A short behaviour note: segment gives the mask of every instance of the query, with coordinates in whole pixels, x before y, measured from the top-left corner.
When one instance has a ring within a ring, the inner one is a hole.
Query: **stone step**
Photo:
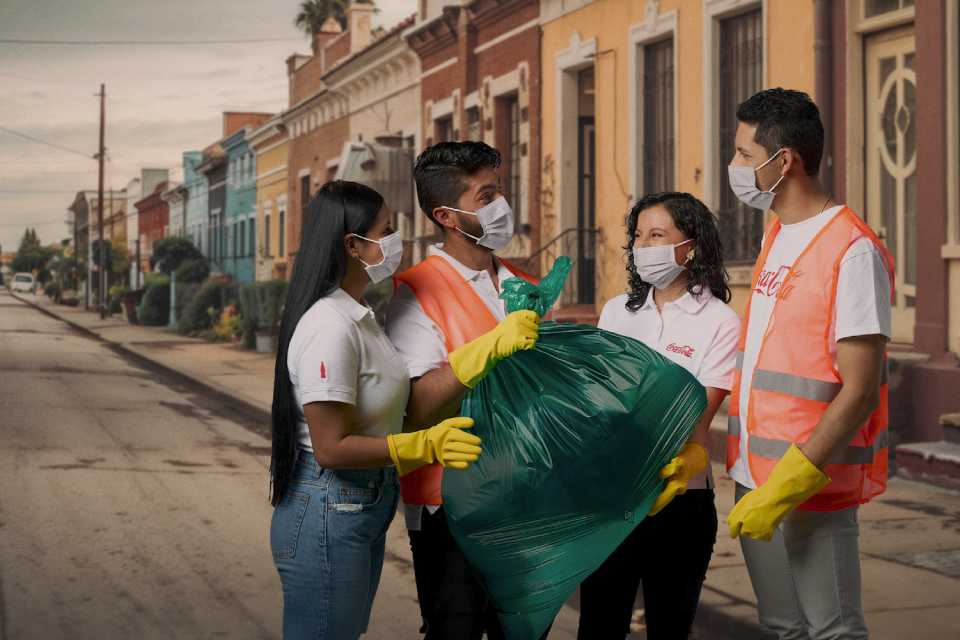
[[[943,429],[944,437],[944,441],[960,444],[960,413],[949,413],[940,416],[940,424]]]
[[[895,453],[897,474],[903,477],[924,482],[953,490],[960,490],[960,444],[955,442],[939,441],[902,444],[896,447]]]

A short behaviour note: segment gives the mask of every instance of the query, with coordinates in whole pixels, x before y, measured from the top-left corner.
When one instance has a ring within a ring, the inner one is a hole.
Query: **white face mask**
[[[728,172],[730,187],[739,200],[748,206],[765,211],[770,208],[776,195],[774,191],[786,176],[782,176],[768,191],[761,191],[756,185],[756,172],[761,169],[777,157],[785,149],[781,148],[766,161],[755,169],[749,166],[740,166],[728,165]]]
[[[455,228],[466,236],[474,240],[477,244],[491,249],[495,251],[507,247],[514,234],[514,217],[512,209],[505,198],[501,196],[489,204],[479,209],[475,212],[465,211],[450,207],[444,207],[449,210],[470,215],[476,215],[483,231],[483,235],[479,237],[470,234],[457,227]]]
[[[662,289],[670,285],[686,267],[676,263],[676,257],[675,248],[693,240],[688,240],[674,245],[664,245],[645,247],[634,247],[633,252],[635,270],[642,280],[657,289]]]
[[[379,244],[382,256],[381,262],[374,264],[368,264],[358,257],[372,283],[376,284],[390,277],[395,273],[401,262],[403,253],[403,243],[399,230],[378,240],[367,238],[358,234],[351,234],[355,237],[373,243]]]

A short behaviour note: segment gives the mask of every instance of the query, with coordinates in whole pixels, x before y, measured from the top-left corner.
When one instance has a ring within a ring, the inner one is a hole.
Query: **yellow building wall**
[[[630,194],[634,169],[631,165],[631,103],[628,92],[632,90],[630,28],[645,21],[646,3],[599,1],[543,25],[542,47],[542,143],[543,165],[542,211],[543,219],[542,243],[548,242],[560,233],[560,171],[557,154],[558,117],[556,60],[558,53],[569,48],[572,34],[577,31],[582,42],[596,37],[598,55],[594,64],[596,79],[596,225],[600,230],[596,304],[598,311],[606,301],[626,290],[624,218],[632,200],[643,194]],[[675,54],[676,152],[676,188],[704,198],[704,112],[717,106],[704,104],[704,76],[705,16],[701,0],[660,0],[660,14],[676,10]],[[765,7],[765,86],[780,86],[814,93],[813,3],[790,0],[766,0]],[[742,313],[748,289],[750,267],[731,268],[734,281],[744,283],[734,287],[733,307]]]
[[[288,157],[288,142],[284,142],[264,152],[257,151],[257,175],[260,176],[282,167],[282,169],[257,180],[257,219],[258,239],[256,269],[256,277],[258,281],[284,277],[288,257],[279,255],[280,242],[279,233],[279,211],[287,196],[288,173],[286,168]],[[267,234],[269,234],[270,255],[264,255],[264,250],[267,245]],[[269,202],[270,223],[268,228],[265,222],[267,208]],[[289,212],[287,216],[289,222]]]

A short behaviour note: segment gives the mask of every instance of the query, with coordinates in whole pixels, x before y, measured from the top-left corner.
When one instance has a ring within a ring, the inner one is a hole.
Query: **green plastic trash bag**
[[[680,451],[707,403],[704,388],[687,371],[633,339],[585,325],[562,324],[543,321],[537,346],[501,362],[463,401],[462,414],[475,418],[474,433],[483,439],[483,455],[466,471],[444,474],[442,490],[447,521],[458,544],[483,581],[510,640],[538,640],[577,586],[604,562],[647,513],[664,485],[658,471]],[[509,312],[531,308],[544,316],[558,296],[571,263],[562,257],[538,287],[516,278],[503,282],[503,294]]]

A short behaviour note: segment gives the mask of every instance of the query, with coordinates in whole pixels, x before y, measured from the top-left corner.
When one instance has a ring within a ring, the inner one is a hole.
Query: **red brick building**
[[[140,253],[141,261],[140,268],[142,272],[151,272],[150,260],[155,242],[165,237],[167,225],[169,224],[169,211],[168,204],[161,198],[161,194],[168,189],[168,182],[164,181],[158,184],[150,194],[135,203],[138,214],[138,235],[140,239]]]
[[[292,262],[299,248],[302,230],[303,210],[310,197],[323,184],[333,177],[344,144],[350,137],[349,106],[343,93],[329,91],[322,80],[323,75],[349,56],[352,51],[357,51],[368,45],[372,37],[371,17],[374,11],[373,5],[352,4],[348,10],[348,29],[344,32],[335,20],[329,19],[314,37],[311,56],[294,54],[286,60],[289,83],[289,108],[281,114],[282,122],[289,134],[287,219],[286,226],[287,248],[291,261],[288,273],[292,273]]]
[[[530,256],[539,248],[540,206],[540,47],[539,2],[535,0],[475,0],[459,6],[439,6],[443,3],[421,0],[416,23],[407,33],[407,42],[421,59],[422,77],[421,84],[423,147],[445,140],[481,140],[499,149],[504,159],[500,172],[503,188],[517,216],[517,236],[500,254],[522,259]],[[418,235],[425,244],[436,231],[425,216],[419,216]]]

